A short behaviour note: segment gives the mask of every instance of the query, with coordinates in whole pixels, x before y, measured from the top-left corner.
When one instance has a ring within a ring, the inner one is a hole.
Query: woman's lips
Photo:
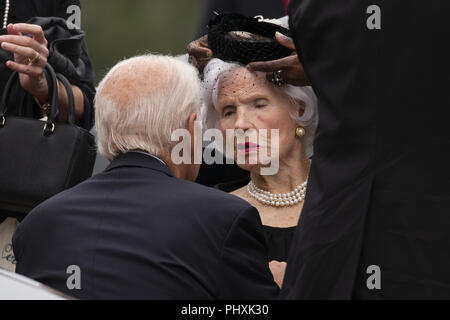
[[[252,151],[256,151],[259,149],[259,145],[254,143],[248,142],[244,143],[246,144],[238,144],[237,146],[238,152],[243,153],[248,153]]]

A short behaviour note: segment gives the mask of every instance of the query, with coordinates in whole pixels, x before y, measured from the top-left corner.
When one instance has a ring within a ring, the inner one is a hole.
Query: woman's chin
[[[251,172],[259,172],[260,168],[264,166],[261,162],[260,156],[259,152],[255,151],[256,152],[248,152],[241,154],[239,154],[235,152],[234,158],[234,162],[242,169]]]
[[[248,164],[250,163],[241,164],[237,163],[238,167],[246,171],[253,172],[259,170],[261,166],[260,164]]]

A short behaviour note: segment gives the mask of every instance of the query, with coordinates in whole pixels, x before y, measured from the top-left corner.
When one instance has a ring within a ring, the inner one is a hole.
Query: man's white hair
[[[172,132],[177,129],[187,128],[189,116],[194,113],[200,115],[200,86],[197,70],[190,65],[176,58],[166,56],[150,54],[131,58],[120,62],[110,70],[98,86],[95,101],[96,128],[98,133],[98,144],[99,152],[111,161],[120,153],[132,150],[142,150],[154,155],[167,154],[177,142],[171,142]]]
[[[220,128],[218,108],[217,104],[220,84],[224,78],[234,73],[237,69],[246,67],[235,63],[225,62],[219,59],[213,59],[206,66],[204,72],[204,78],[202,84],[202,93],[203,97],[202,114],[205,129],[212,128]],[[305,128],[306,134],[303,138],[303,147],[307,157],[310,158],[313,154],[313,144],[315,133],[318,123],[317,97],[311,87],[298,87],[290,85],[283,85],[280,89],[291,101],[293,107],[299,103],[304,104],[305,109],[303,115],[299,117],[295,112],[296,109],[292,108],[291,117],[301,126]],[[267,81],[268,86],[274,85]]]

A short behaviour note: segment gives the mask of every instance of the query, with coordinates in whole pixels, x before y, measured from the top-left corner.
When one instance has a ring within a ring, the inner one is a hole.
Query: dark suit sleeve
[[[28,230],[28,226],[29,224],[27,223],[29,219],[24,219],[19,225],[15,232],[14,233],[12,239],[12,243],[14,255],[17,262],[19,262],[21,259],[25,244],[26,240],[26,239],[25,235],[29,232]],[[16,266],[16,271],[18,274],[20,270],[19,269],[18,271]]]
[[[275,299],[279,291],[278,287],[275,283],[269,268],[266,242],[263,233],[261,221],[256,208],[250,207],[237,217],[229,231],[223,246],[221,254],[221,271],[219,283],[220,287],[220,299]]]

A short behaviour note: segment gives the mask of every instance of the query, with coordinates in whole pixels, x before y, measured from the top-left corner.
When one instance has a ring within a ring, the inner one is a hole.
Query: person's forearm
[[[67,92],[65,88],[58,79],[58,89],[59,87],[58,95],[59,117],[59,121],[64,121],[64,122],[68,120],[69,110],[69,101]],[[84,110],[84,97],[82,92],[78,86],[72,85],[73,92],[75,104],[74,117],[75,121],[79,120],[83,116]]]

